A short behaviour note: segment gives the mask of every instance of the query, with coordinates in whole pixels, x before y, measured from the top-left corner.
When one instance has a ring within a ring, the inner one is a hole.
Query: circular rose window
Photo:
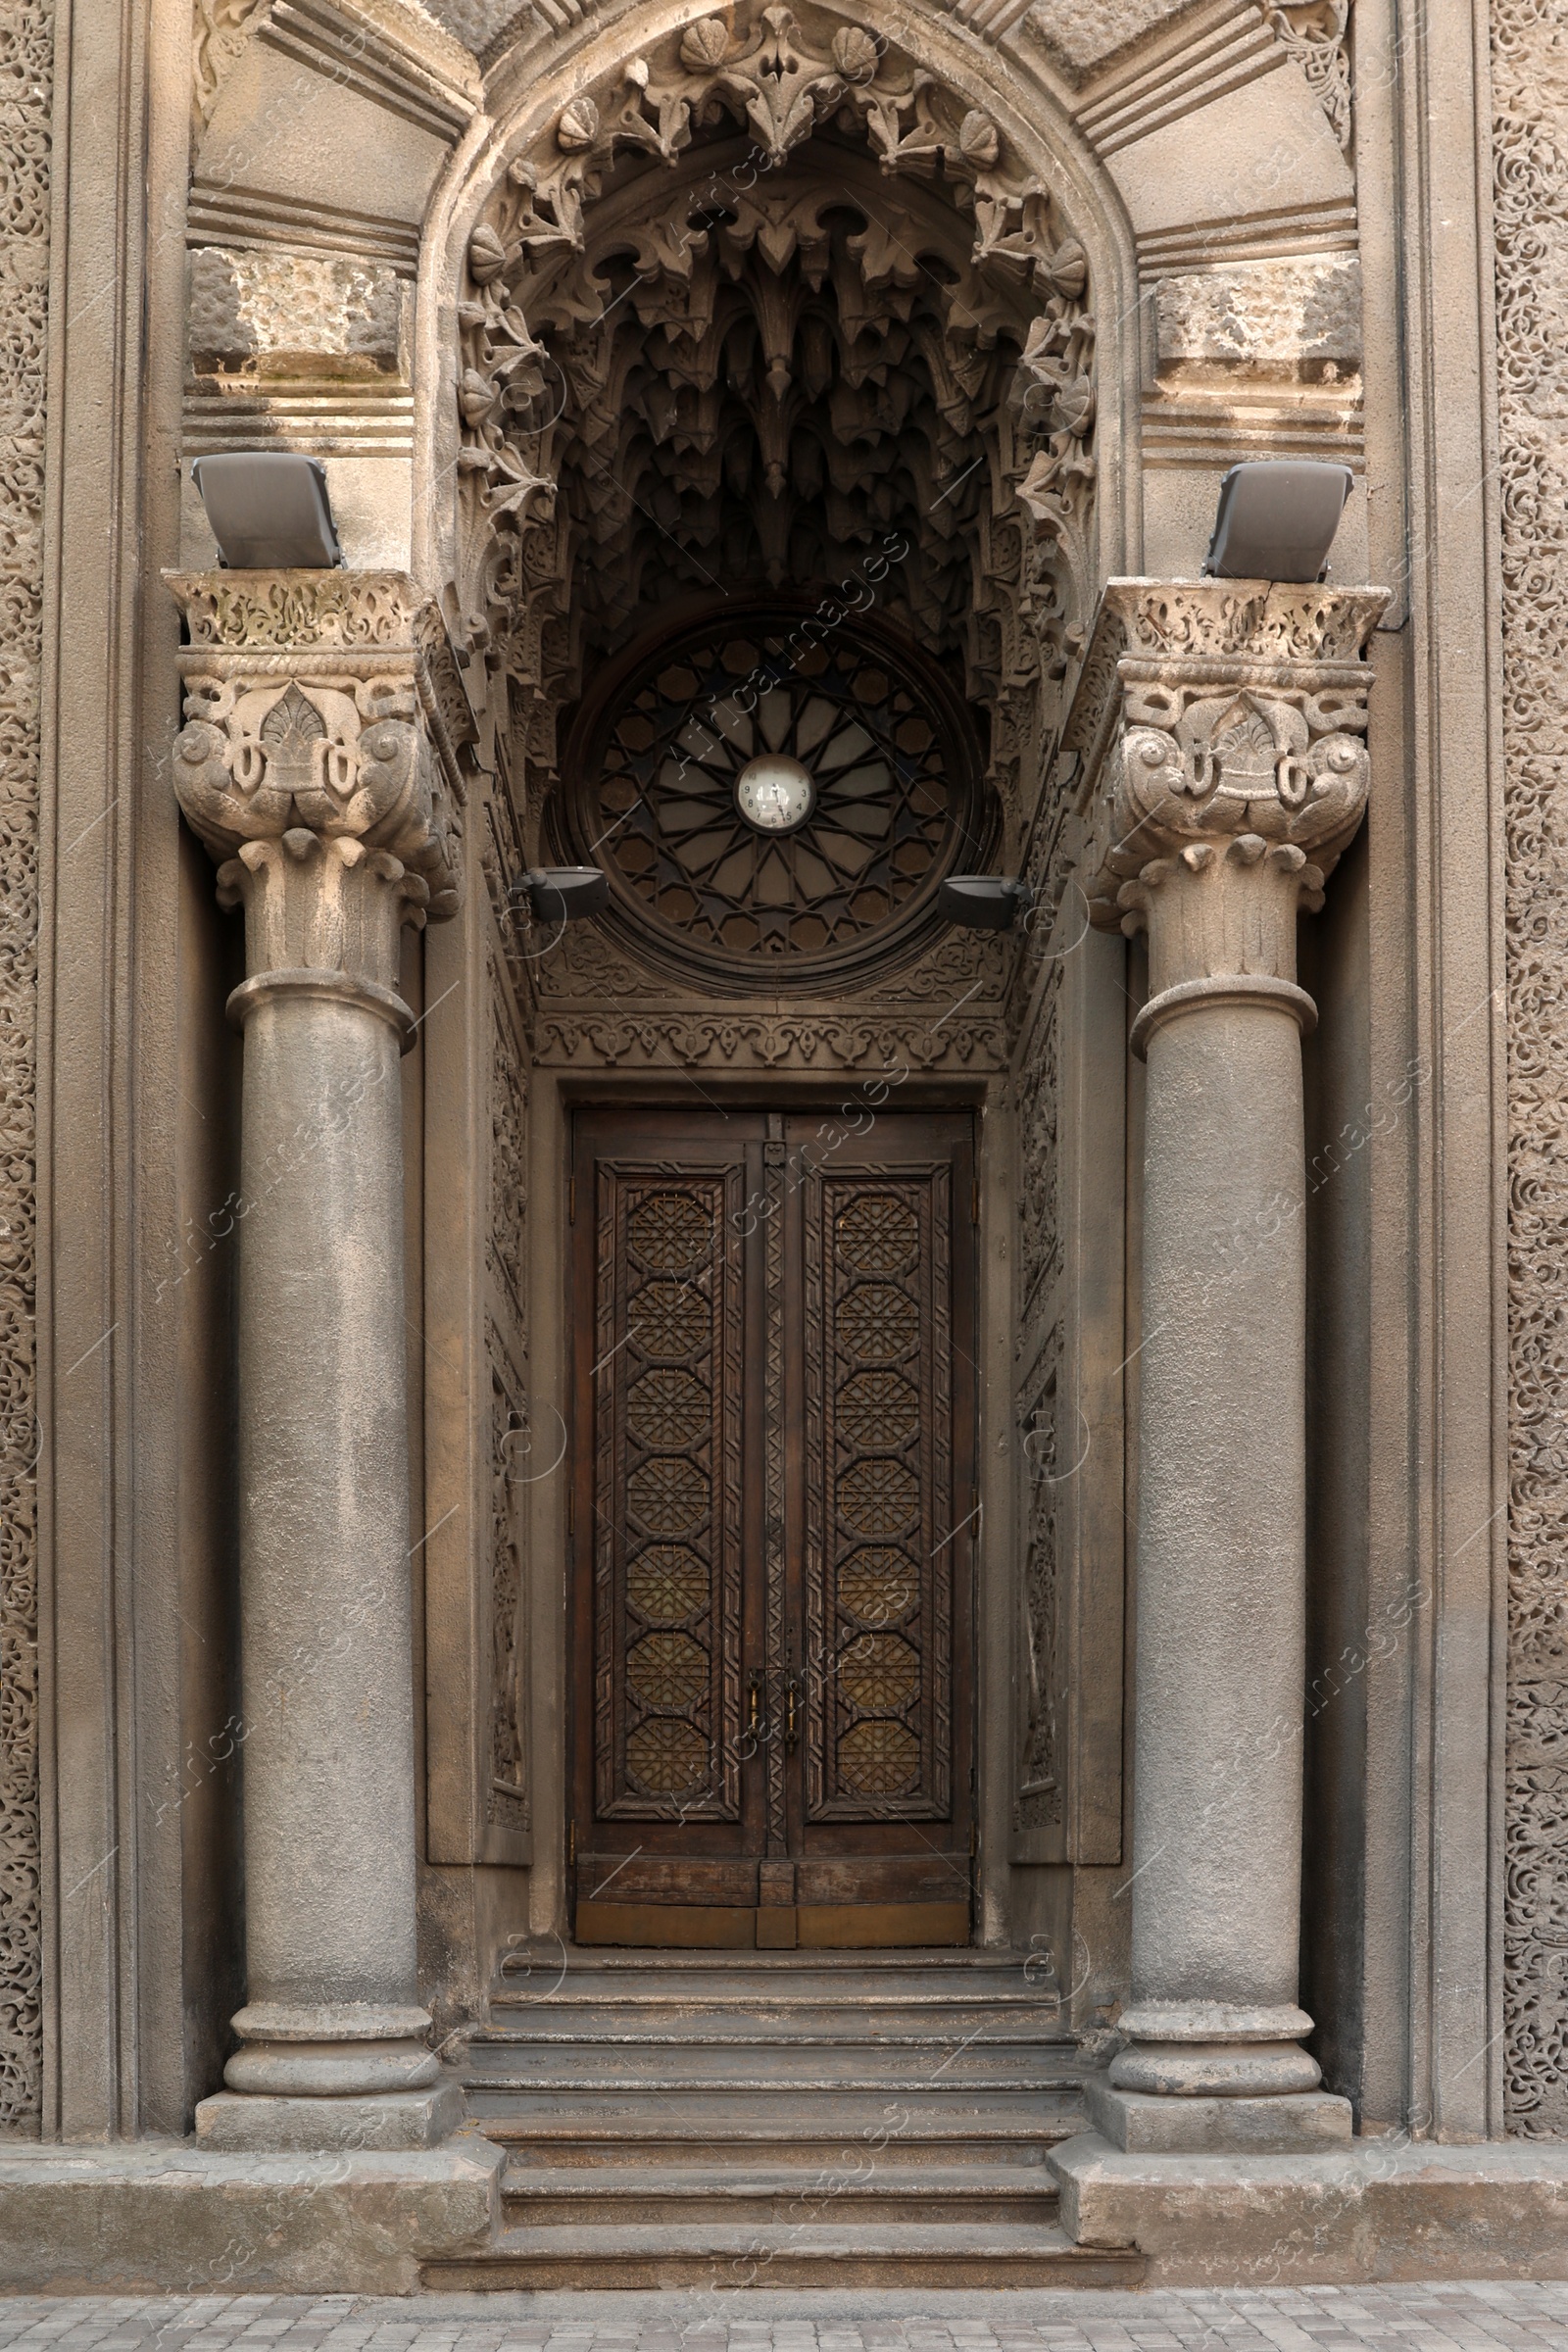
[[[819,622],[773,609],[690,626],[628,655],[581,713],[568,751],[561,828],[565,855],[604,866],[612,882],[610,924],[683,977],[701,971],[744,989],[820,982],[912,953],[940,925],[935,894],[945,874],[983,858],[987,846],[978,754],[967,712],[935,663],[883,628]]]

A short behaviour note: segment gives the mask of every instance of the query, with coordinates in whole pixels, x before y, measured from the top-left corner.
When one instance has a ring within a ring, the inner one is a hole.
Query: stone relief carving
[[[580,656],[563,615],[612,634],[632,605],[686,586],[669,531],[728,576],[832,577],[910,505],[910,556],[898,584],[915,633],[939,649],[961,646],[973,690],[997,698],[1066,669],[1087,573],[1085,527],[1093,489],[1094,363],[1085,258],[1050,192],[1010,155],[998,125],[857,25],[805,28],[787,9],[769,6],[748,25],[704,19],[563,110],[546,149],[516,159],[471,237],[462,326],[461,592],[466,629],[537,699],[571,699]],[[629,159],[678,167],[677,187],[634,219],[626,193]],[[700,134],[750,133],[751,149],[704,173]],[[833,156],[768,180],[819,129],[835,134]],[[916,264],[941,224],[951,252],[939,272]],[[832,432],[818,442],[812,412],[825,402]],[[940,180],[965,213],[926,191]],[[742,547],[723,536],[745,514]],[[551,757],[549,730],[528,747]]]
[[[489,992],[492,1015],[492,1051],[490,1071],[491,1167],[489,1252],[491,1272],[506,1296],[520,1329],[524,1328],[524,1220],[526,1212],[526,1157],[527,1106],[526,1082],[519,1051],[507,1014],[500,976],[492,961]]]
[[[526,1745],[526,1679],[523,1671],[523,1542],[519,1477],[526,1474],[527,1420],[519,1381],[495,1326],[486,1322],[486,1354],[490,1369],[492,1407],[490,1549],[490,1692],[485,1807],[487,1821],[498,1827],[525,1833],[530,1823]]]
[[[1062,1818],[1061,1760],[1057,1752],[1059,1563],[1057,1536],[1056,1427],[1061,1334],[1052,1300],[1052,1277],[1059,1258],[1058,1142],[1060,963],[1047,982],[1018,1069],[1019,1179],[1017,1233],[1018,1387],[1014,1401],[1023,1556],[1017,1679],[1018,1740],[1012,1822],[1015,1830],[1056,1825]]]
[[[1174,588],[1114,580],[1108,584],[1063,738],[1069,793],[1084,759],[1101,785],[1082,869],[1092,919],[1129,932],[1144,928],[1151,895],[1180,870],[1184,886],[1231,867],[1255,868],[1262,886],[1247,896],[1272,946],[1223,939],[1225,896],[1210,892],[1217,970],[1294,969],[1294,922],[1298,906],[1317,906],[1324,882],[1364,813],[1369,772],[1364,741],[1371,671],[1359,654],[1386,602],[1386,593],[1202,583]]]
[[[1056,1416],[1057,1391],[1056,1336],[1054,1331],[1037,1373],[1033,1395],[1020,1402],[1018,1421],[1023,1462],[1023,1574],[1020,1600],[1020,1642],[1023,1652],[1018,1681],[1018,1758],[1013,1799],[1013,1828],[1019,1830],[1060,1824],[1063,1808],[1058,1733],[1058,1592]]]
[[[6,98],[0,113],[0,164],[6,184],[5,362],[0,376],[5,437],[0,463],[0,591],[5,612],[5,660],[0,671],[0,2132],[37,2133],[41,2121],[42,2038],[35,1467],[38,1449],[33,1334],[35,1284],[35,1098],[40,627],[53,10],[38,0],[24,0],[8,13]]]
[[[411,919],[442,919],[458,906],[455,845],[462,792],[456,750],[472,728],[466,698],[434,614],[409,580],[396,574],[257,572],[234,584],[223,574],[168,575],[187,619],[191,645],[181,653],[186,723],[173,748],[173,784],[185,815],[222,866],[220,888],[240,888],[238,865],[259,873],[267,845],[280,843],[297,861],[316,841],[334,844],[345,872],[370,854],[380,878],[397,883]]]
[[[537,1060],[553,1066],[694,1068],[860,1070],[881,1074],[902,1069],[998,1071],[1004,1067],[1004,1045],[1000,1018],[965,1019],[938,1032],[928,1020],[895,1004],[861,1006],[855,1017],[812,1015],[769,1017],[685,1012],[565,1016],[542,1009],[538,1023]]]
[[[1568,263],[1568,174],[1543,114],[1563,84],[1561,21],[1522,0],[1494,0],[1492,12],[1503,614],[1509,1161],[1510,1472],[1504,1917],[1503,2078],[1507,2130],[1531,2137],[1568,2135],[1568,1480],[1562,1437],[1564,1414],[1562,1267],[1568,1256],[1568,1157],[1559,1109],[1568,1081],[1568,1039],[1563,1031],[1563,894],[1568,875],[1568,725],[1563,709],[1560,649],[1568,620],[1568,587],[1560,554],[1568,473],[1560,303]]]
[[[1270,29],[1300,68],[1342,147],[1349,147],[1352,125],[1350,70],[1346,46],[1351,0],[1258,0],[1263,18]]]
[[[192,127],[196,136],[204,128],[221,85],[269,0],[194,0],[192,34]]]

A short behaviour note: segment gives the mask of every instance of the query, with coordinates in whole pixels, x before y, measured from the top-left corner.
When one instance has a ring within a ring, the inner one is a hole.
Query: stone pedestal
[[[1114,582],[1107,587],[1071,724],[1088,750],[1094,919],[1149,934],[1150,994],[1131,1036],[1148,1068],[1143,1226],[1132,2003],[1117,2022],[1127,2040],[1097,2099],[1097,2128],[1123,2150],[1282,2149],[1348,2135],[1349,2106],[1319,2091],[1318,2064],[1300,2045],[1313,2021],[1298,2006],[1304,1659],[1304,1178],[1300,1041],[1316,1010],[1296,980],[1296,925],[1360,823],[1367,798],[1365,641],[1384,601],[1379,593],[1247,584]]]
[[[247,1988],[223,2093],[198,2111],[198,2135],[214,2148],[423,2147],[452,2128],[462,2103],[441,2082],[416,1973],[414,1743],[400,1055],[414,1040],[415,1021],[398,989],[402,930],[456,907],[449,835],[466,704],[432,611],[401,574],[224,573],[173,579],[192,641],[181,657],[188,721],[173,750],[179,805],[219,863],[220,901],[245,908],[247,977],[228,1004],[245,1037],[239,1288],[239,1446]]]

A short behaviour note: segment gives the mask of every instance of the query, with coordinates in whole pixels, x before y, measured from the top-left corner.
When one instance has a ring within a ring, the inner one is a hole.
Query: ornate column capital
[[[246,906],[249,976],[229,1004],[237,1019],[278,990],[344,996],[381,1013],[410,1039],[413,1021],[396,994],[398,932],[405,923],[448,918],[459,906],[457,842],[465,794],[457,753],[474,731],[471,710],[438,610],[410,577],[396,572],[261,571],[165,574],[186,619],[189,642],[179,653],[187,720],[173,747],[173,784],[182,810],[216,860],[220,903]]]
[[[475,732],[471,710],[437,607],[408,575],[394,571],[260,571],[165,574],[186,621],[189,641],[179,654],[187,722],[174,747],[174,786],[182,809],[215,858],[232,859],[247,841],[281,841],[298,831],[388,852],[425,882],[429,920],[456,912],[457,891],[451,841],[465,798],[457,752]]]
[[[1360,825],[1368,794],[1367,705],[1372,672],[1363,653],[1388,592],[1240,581],[1162,582],[1117,578],[1103,591],[1061,746],[1080,762],[1074,788],[1089,838],[1082,867],[1093,921],[1150,935],[1151,999],[1133,1032],[1140,1053],[1152,1029],[1187,1004],[1230,996],[1274,999],[1309,1027],[1316,1010],[1296,982],[1295,921],[1301,906],[1317,909],[1326,878]]]

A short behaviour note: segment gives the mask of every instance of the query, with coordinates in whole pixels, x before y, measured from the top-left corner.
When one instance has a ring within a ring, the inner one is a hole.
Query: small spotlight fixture
[[[1327,557],[1353,481],[1349,468],[1337,463],[1290,460],[1247,462],[1228,468],[1221,483],[1214,528],[1202,568],[1206,576],[1297,583],[1316,582],[1325,576]]]
[[[529,870],[511,886],[510,897],[514,905],[545,924],[558,925],[603,911],[609,901],[609,877],[603,870],[592,865]]]
[[[318,460],[296,452],[231,452],[196,460],[190,470],[219,548],[220,565],[225,568],[330,568],[342,564],[343,557],[331,512],[324,471]]]
[[[979,930],[1009,930],[1018,912],[1027,912],[1034,905],[1034,893],[1030,885],[1016,878],[976,875],[952,875],[940,885],[938,897],[939,909],[949,921],[960,927]]]

